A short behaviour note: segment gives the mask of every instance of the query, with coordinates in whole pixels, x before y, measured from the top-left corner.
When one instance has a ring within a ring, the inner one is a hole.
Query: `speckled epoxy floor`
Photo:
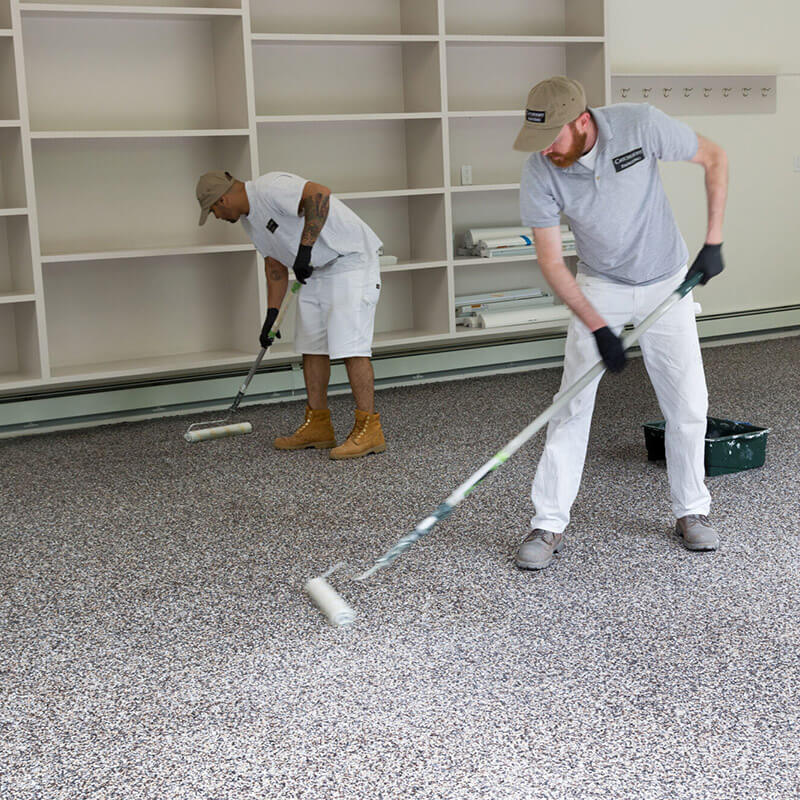
[[[302,581],[341,559],[364,568],[550,403],[561,373],[550,370],[385,391],[378,396],[390,448],[384,455],[338,464],[313,451],[279,455],[270,449],[271,438],[292,428],[303,411],[300,403],[245,409],[255,434],[190,446],[181,437],[188,421],[175,418],[0,442],[2,497],[0,536],[0,796],[22,800],[326,798],[782,798],[797,796],[800,753],[800,568],[798,478],[800,471],[800,340],[793,338],[704,350],[713,414],[773,426],[764,469],[709,480],[723,547],[715,554],[689,554],[673,541],[664,466],[646,462],[641,423],[660,416],[640,360],[601,385],[587,466],[564,551],[544,573],[520,573],[509,560],[530,516],[529,483],[543,440],[538,438],[482,485],[435,533],[366,585],[333,580],[361,615],[352,630],[333,630],[301,592]],[[337,396],[331,402],[337,431],[345,436],[351,423],[349,399]]]

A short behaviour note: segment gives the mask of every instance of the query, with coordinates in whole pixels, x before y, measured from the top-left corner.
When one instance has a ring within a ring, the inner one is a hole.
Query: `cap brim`
[[[211,209],[201,209],[201,212],[198,225],[203,226],[208,217]]]
[[[524,125],[520,131],[513,146],[514,150],[525,152],[538,152],[546,149],[552,145],[559,133],[562,126],[555,128],[534,128]]]

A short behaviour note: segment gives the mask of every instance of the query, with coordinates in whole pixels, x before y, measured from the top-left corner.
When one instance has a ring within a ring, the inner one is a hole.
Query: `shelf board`
[[[335,193],[338,198],[342,200],[376,199],[412,196],[437,195],[442,195],[446,190],[442,187],[434,187],[436,188],[412,189],[403,189],[382,191]]]
[[[529,261],[536,261],[536,255],[524,255],[522,256],[496,257],[489,258],[477,257],[469,257],[459,256],[454,259],[454,267],[464,266],[485,265],[488,263],[509,263]],[[573,249],[572,251],[562,251],[563,258],[575,258],[577,256]]]
[[[11,216],[24,216],[28,214],[27,208],[0,208],[0,217]]]
[[[0,372],[0,391],[5,391],[14,389],[38,386],[42,384],[42,379],[39,373],[26,372],[6,373]]]
[[[520,190],[520,183],[508,183],[506,184],[476,184],[465,186],[452,186],[451,191],[455,193],[462,193],[488,191],[497,191]]]
[[[492,258],[474,257],[465,257],[461,256],[454,259],[454,267],[464,266],[485,265],[492,263],[508,263],[530,261],[536,261],[536,257],[525,255],[523,256],[497,257]]]
[[[251,353],[235,350],[215,351],[133,359],[57,367],[51,367],[52,382],[77,381],[135,376],[156,372],[166,372],[201,369],[227,365],[252,363],[258,351]]]
[[[102,260],[134,259],[141,258],[215,254],[255,251],[253,244],[221,244],[219,245],[206,245],[111,251],[94,251],[58,254],[43,254],[40,261],[44,264],[79,262]]]
[[[521,109],[513,110],[499,110],[477,111],[449,111],[447,115],[452,118],[462,118],[483,117],[487,118],[510,117],[518,117],[522,119],[524,115]]]
[[[173,130],[113,130],[91,131],[31,131],[31,138],[38,140],[72,140],[145,138],[150,139],[173,138],[193,138],[239,136],[249,136],[249,129],[177,129]]]
[[[0,28],[0,37],[13,37],[13,30],[8,28]]]
[[[0,120],[0,128],[12,128],[21,127],[21,121],[17,119],[12,119],[10,120]]]
[[[375,334],[373,341],[373,347],[377,348],[435,341],[451,338],[449,332],[445,331],[421,330],[410,329],[408,330],[401,330],[384,332]]]
[[[390,121],[397,121],[423,119],[441,119],[443,116],[442,112],[398,112],[392,113],[333,114],[327,115],[265,115],[256,117],[256,124],[285,123],[328,122]],[[515,112],[519,115],[522,112]]]
[[[42,3],[20,3],[20,12],[27,17],[39,17],[57,15],[86,16],[95,17],[158,17],[166,19],[203,19],[226,16],[231,17],[242,16],[242,9],[187,7],[125,6]]]
[[[366,44],[378,44],[431,43],[439,41],[439,35],[366,34],[313,34],[291,33],[252,33],[251,38],[254,44],[285,43]]]
[[[0,292],[0,304],[7,304],[22,303],[35,302],[36,298],[34,293],[20,291],[18,292]]]
[[[467,45],[482,44],[516,45],[520,44],[558,46],[574,44],[601,44],[605,42],[605,37],[599,36],[557,36],[479,35],[449,35],[445,37],[446,43]]]
[[[397,263],[398,264],[381,266],[380,270],[381,274],[395,272],[409,271],[436,268],[447,268],[447,260],[408,259]]]

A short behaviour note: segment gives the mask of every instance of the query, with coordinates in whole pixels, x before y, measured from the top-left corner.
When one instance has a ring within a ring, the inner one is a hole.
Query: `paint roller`
[[[412,547],[417,541],[430,533],[436,524],[447,517],[483,479],[501,466],[542,428],[548,423],[551,417],[567,404],[606,369],[601,360],[561,394],[550,406],[458,488],[430,514],[420,522],[412,532],[399,539],[395,545],[378,558],[365,573],[352,577],[358,581],[367,580],[376,572],[391,565],[395,559]],[[355,612],[327,581],[328,577],[344,564],[339,563],[318,578],[307,581],[304,588],[314,602],[323,612],[333,625],[339,627],[353,624]],[[627,350],[664,314],[691,291],[700,281],[702,274],[698,273],[686,279],[634,329],[622,337],[623,348]]]
[[[352,624],[355,619],[355,612],[330,584],[326,579],[345,564],[341,562],[332,567],[322,575],[316,578],[308,579],[303,588],[327,618],[331,624],[337,627],[346,627]]]
[[[247,390],[251,381],[269,348],[262,348],[240,388],[233,402],[224,418],[202,423],[193,423],[184,434],[185,441],[192,443],[251,433],[252,427],[250,422],[236,423],[227,423],[231,416],[237,412],[239,405]],[[277,332],[285,314],[299,291],[301,284],[296,280],[286,294],[280,306],[278,315],[271,329]]]

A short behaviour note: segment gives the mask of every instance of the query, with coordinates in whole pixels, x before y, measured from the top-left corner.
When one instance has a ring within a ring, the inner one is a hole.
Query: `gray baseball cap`
[[[210,212],[211,207],[234,185],[235,179],[226,171],[211,171],[201,176],[196,187],[196,194],[201,210],[199,225],[204,224]]]
[[[514,149],[525,152],[538,152],[546,149],[554,142],[563,126],[574,120],[586,110],[586,97],[584,87],[578,82],[563,76],[555,76],[537,84],[532,88],[528,96],[524,124],[514,144]]]

